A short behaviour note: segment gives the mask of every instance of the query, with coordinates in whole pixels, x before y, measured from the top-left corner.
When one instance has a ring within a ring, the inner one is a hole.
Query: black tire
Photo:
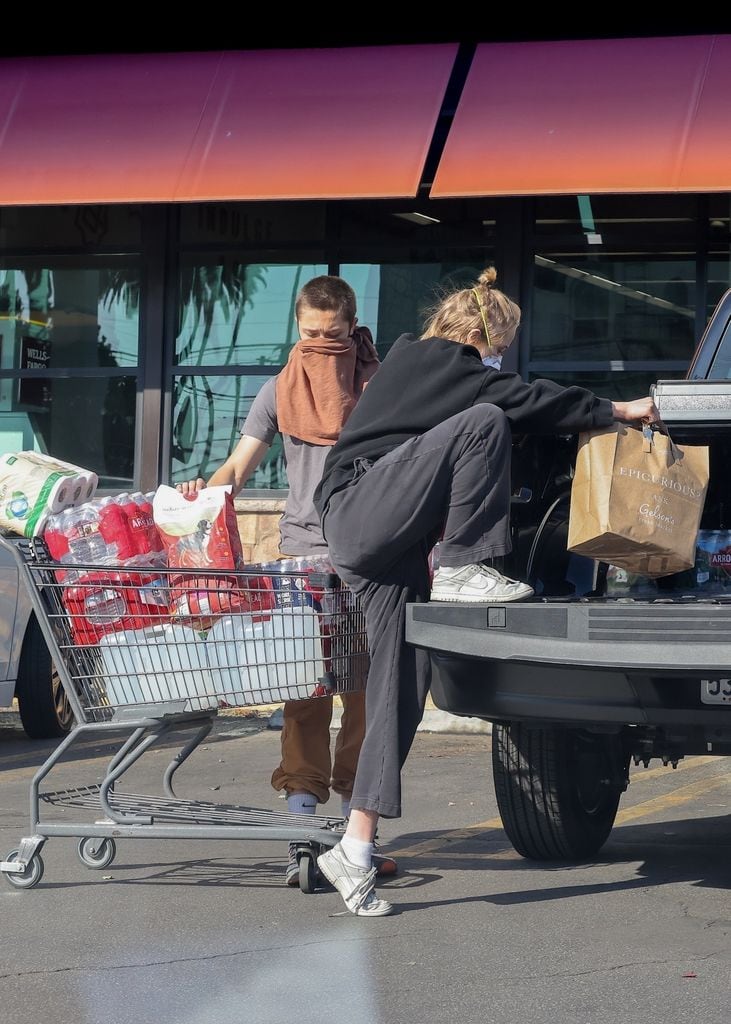
[[[516,851],[525,858],[536,860],[583,860],[596,854],[609,836],[615,820],[620,797],[628,782],[629,755],[624,754],[620,736],[594,733],[579,729],[558,727],[531,728],[521,723],[494,723],[492,731],[493,778],[499,811],[507,835]]]
[[[73,711],[52,660],[43,634],[36,618],[32,616],[28,623],[20,657],[16,687],[20,718],[25,731],[31,739],[44,739],[62,737],[69,732],[74,723]]]

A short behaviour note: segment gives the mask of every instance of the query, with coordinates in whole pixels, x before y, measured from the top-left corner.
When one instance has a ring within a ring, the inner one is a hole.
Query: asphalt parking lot
[[[326,888],[307,895],[282,885],[287,843],[271,839],[123,839],[110,866],[93,871],[79,860],[76,838],[50,837],[42,849],[45,876],[34,889],[16,890],[0,878],[0,902],[5,939],[0,954],[0,997],[8,1024],[140,1024],[249,1024],[346,1020],[351,1024],[439,1024],[444,1021],[591,1024],[669,1020],[725,1024],[731,1019],[729,886],[731,851],[731,767],[727,758],[689,757],[674,770],[658,765],[634,770],[613,831],[599,858],[580,864],[526,862],[514,852],[500,826],[489,768],[489,733],[420,732],[404,771],[405,817],[380,824],[379,841],[400,860],[400,874],[381,886],[398,911],[387,919],[361,920],[344,913],[339,895]],[[176,787],[188,799],[279,810],[283,806],[268,783],[279,753],[279,733],[260,720],[220,716],[211,734],[178,773]],[[10,715],[0,719],[0,851],[3,857],[28,833],[30,780],[55,744],[28,740]],[[114,747],[91,737],[84,740],[46,781],[50,790],[94,784],[101,779]],[[125,781],[133,792],[153,792],[178,745],[168,743],[149,751]],[[86,811],[43,805],[42,815],[69,814],[74,824]]]

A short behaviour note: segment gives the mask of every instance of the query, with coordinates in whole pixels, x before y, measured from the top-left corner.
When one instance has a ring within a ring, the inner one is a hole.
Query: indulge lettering
[[[623,466],[618,466],[619,475],[644,482],[651,483],[672,491],[683,494],[684,496],[697,499],[701,497],[701,492],[697,489],[666,476],[661,476],[636,469]]]

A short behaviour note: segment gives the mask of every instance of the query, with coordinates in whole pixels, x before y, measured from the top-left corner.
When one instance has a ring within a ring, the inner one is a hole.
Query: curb
[[[491,723],[478,718],[458,716],[427,706],[421,722],[417,728],[417,732],[460,734],[491,734]],[[265,728],[275,730],[282,730],[283,709],[280,705],[270,712],[262,708],[245,709],[248,713],[241,714],[241,708],[236,711],[223,711],[219,713],[222,719],[241,719],[242,723],[253,729]],[[0,727],[22,729],[17,710],[2,710],[0,714]],[[333,709],[331,724],[331,730],[335,731],[339,730],[342,714],[342,708],[336,705]]]
[[[422,720],[417,728],[417,732],[447,733],[458,734],[491,734],[491,723],[478,718],[458,716],[433,708],[426,708]],[[272,729],[282,729],[283,710],[280,706],[269,717],[267,728]],[[342,714],[342,708],[334,706],[331,722],[331,730],[339,730]]]

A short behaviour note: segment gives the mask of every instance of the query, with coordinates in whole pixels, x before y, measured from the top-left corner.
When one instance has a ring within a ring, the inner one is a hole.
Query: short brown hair
[[[334,275],[321,275],[310,280],[301,287],[297,295],[295,303],[295,314],[298,319],[304,307],[331,312],[341,315],[349,324],[356,318],[356,298],[352,287],[341,277]]]

